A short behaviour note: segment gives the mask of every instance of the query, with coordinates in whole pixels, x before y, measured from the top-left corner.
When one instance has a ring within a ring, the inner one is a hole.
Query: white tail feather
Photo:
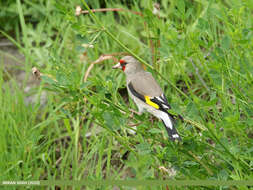
[[[166,126],[167,127],[171,129],[172,131],[173,127],[173,124],[168,114],[164,112],[160,111],[159,116],[159,118],[163,120],[163,121]]]

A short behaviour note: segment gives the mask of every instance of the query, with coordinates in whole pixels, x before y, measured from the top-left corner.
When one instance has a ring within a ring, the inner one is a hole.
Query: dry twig
[[[98,59],[91,63],[86,72],[84,76],[84,77],[83,81],[86,82],[88,77],[90,73],[90,72],[94,66],[96,64],[101,63],[106,60],[113,59],[114,63],[115,62],[119,61],[114,57],[117,55],[126,55],[129,53],[122,52],[121,53],[117,53],[107,54],[101,55]]]

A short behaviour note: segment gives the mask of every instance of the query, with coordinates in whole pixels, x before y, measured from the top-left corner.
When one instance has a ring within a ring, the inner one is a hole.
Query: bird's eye
[[[122,60],[118,61],[120,62],[121,66],[125,66],[127,63],[126,61]]]

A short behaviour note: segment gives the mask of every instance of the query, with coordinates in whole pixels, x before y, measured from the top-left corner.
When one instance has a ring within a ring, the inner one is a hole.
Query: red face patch
[[[126,66],[125,67],[126,63],[125,61],[121,59],[120,61],[119,61],[123,71],[125,70]]]
[[[125,63],[125,61],[121,59],[120,61],[119,61],[121,65]]]

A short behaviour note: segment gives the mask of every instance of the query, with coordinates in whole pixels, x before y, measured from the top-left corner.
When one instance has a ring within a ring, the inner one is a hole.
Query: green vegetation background
[[[133,179],[187,179],[244,180],[253,179],[253,74],[253,2],[249,0],[160,0],[159,17],[152,13],[154,5],[152,1],[112,1],[86,1],[90,8],[121,8],[142,13],[142,17],[129,11],[108,12],[98,12],[93,15],[89,14],[75,15],[76,6],[80,5],[83,10],[87,10],[83,1],[75,0],[41,0],[9,0],[0,2],[1,10],[0,16],[1,38],[8,38],[25,57],[25,61],[17,60],[10,52],[0,50],[0,54],[16,60],[19,65],[7,70],[2,56],[0,62],[0,180],[30,180]],[[83,79],[89,65],[103,54],[129,51],[122,44],[151,65],[153,69],[146,66],[148,71],[152,72],[164,90],[174,112],[181,114],[188,122],[177,122],[177,128],[183,139],[182,143],[170,142],[161,122],[146,114],[141,116],[133,115],[127,108],[137,109],[132,101],[128,99],[123,72],[112,70],[113,60],[94,65],[85,83]],[[28,85],[33,65],[37,67],[44,75],[40,84],[27,93],[23,91]],[[20,70],[26,73],[23,81],[16,81],[13,70]],[[41,104],[40,97],[43,91],[47,91],[47,103]],[[25,103],[25,99],[33,94],[38,95],[33,103]],[[251,187],[220,187],[216,189],[248,189]],[[138,124],[135,135],[128,132],[134,124]],[[113,189],[106,186],[90,187],[85,189]],[[165,189],[165,187],[140,187],[136,189]],[[215,189],[214,187],[198,187],[198,189]],[[195,189],[195,187],[184,187],[183,189]],[[118,187],[122,189],[132,189],[127,187]],[[87,44],[94,47],[87,49]]]

